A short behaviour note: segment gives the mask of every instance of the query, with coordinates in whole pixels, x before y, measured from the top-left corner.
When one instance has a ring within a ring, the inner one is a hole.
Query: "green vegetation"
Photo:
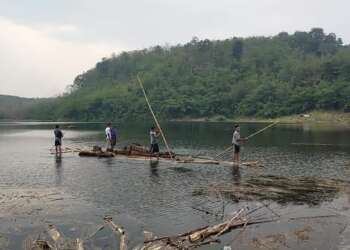
[[[238,116],[270,118],[308,112],[315,110],[350,112],[350,47],[345,45],[334,33],[326,34],[319,28],[315,28],[308,32],[297,32],[290,34],[284,32],[272,37],[235,38],[218,41],[192,39],[189,43],[170,47],[155,46],[149,49],[121,53],[120,55],[102,59],[94,68],[76,77],[69,93],[37,106],[32,110],[32,117],[39,119],[65,119],[97,121],[136,119],[142,119],[149,116],[140,88],[134,78],[139,72],[156,113],[163,119],[173,119],[215,117],[219,120],[230,119]]]
[[[14,120],[25,119],[31,118],[32,114],[31,114],[33,107],[38,107],[35,105],[39,105],[45,100],[50,100],[48,99],[28,98],[24,98],[15,96],[5,95],[0,95],[0,120],[3,119],[10,119]]]

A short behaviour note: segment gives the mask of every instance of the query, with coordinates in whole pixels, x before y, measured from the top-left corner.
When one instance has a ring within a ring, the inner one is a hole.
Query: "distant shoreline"
[[[214,117],[194,118],[173,119],[170,121],[183,122],[225,122],[248,123],[268,123],[277,122],[284,124],[323,124],[341,126],[350,126],[350,113],[334,112],[317,111],[313,111],[308,113],[295,115],[286,116],[275,118],[265,118],[247,117],[243,117],[229,118],[218,116]]]
[[[275,118],[268,118],[246,117],[229,118],[222,116],[207,117],[199,118],[194,118],[166,119],[160,119],[161,122],[206,122],[213,123],[217,122],[230,123],[269,123],[278,122],[282,124],[299,124],[322,125],[328,125],[335,126],[350,127],[350,113],[346,113],[334,111],[333,112],[319,111],[314,111],[309,113],[294,115],[286,116]],[[96,121],[68,121],[62,120],[58,121],[46,120],[20,120],[4,119],[0,119],[0,123],[19,123],[23,122],[32,123],[63,124],[95,123],[103,124],[106,122]],[[129,120],[123,121],[112,121],[118,123],[134,122]]]

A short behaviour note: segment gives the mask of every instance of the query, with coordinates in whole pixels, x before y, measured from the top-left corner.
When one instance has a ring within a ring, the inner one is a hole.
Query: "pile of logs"
[[[262,207],[260,207],[253,209],[243,208],[235,212],[222,222],[217,224],[200,228],[186,232],[182,234],[173,236],[155,237],[150,232],[145,232],[145,238],[144,242],[133,249],[134,250],[179,250],[177,249],[187,250],[210,244],[219,243],[220,241],[220,236],[232,230],[245,227],[249,225],[265,223],[275,221],[275,219],[262,217],[259,211]],[[104,219],[105,224],[98,229],[95,233],[84,240],[80,239],[65,239],[61,233],[51,224],[46,231],[47,235],[44,239],[27,240],[25,244],[25,250],[84,250],[84,242],[90,239],[98,232],[105,228],[105,226],[109,227],[117,236],[119,240],[119,250],[127,250],[127,234],[123,227],[116,224],[110,216],[106,216]]]
[[[120,149],[116,149],[112,151],[103,151],[101,147],[95,146],[94,146],[92,150],[85,150],[79,151],[79,156],[104,157],[103,158],[109,157],[113,157],[117,155],[122,155],[130,157],[134,156],[137,157],[152,157],[156,155],[152,154],[151,154],[147,148],[138,144],[132,144]],[[169,153],[167,152],[159,152],[159,156],[160,158],[169,159],[171,158]],[[175,154],[175,153],[172,152],[171,154],[174,158]]]

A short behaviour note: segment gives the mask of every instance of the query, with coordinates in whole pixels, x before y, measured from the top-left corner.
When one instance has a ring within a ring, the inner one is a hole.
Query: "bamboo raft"
[[[179,155],[172,152],[160,152],[158,158],[156,155],[149,152],[148,149],[143,146],[136,144],[132,144],[121,149],[117,149],[113,151],[102,151],[101,148],[95,146],[92,150],[83,150],[79,151],[79,156],[84,157],[91,157],[106,158],[117,157],[120,159],[127,159],[143,161],[156,160],[162,162],[169,162],[189,164],[207,164],[211,165],[234,166],[238,166],[238,165],[232,162],[228,161],[221,161],[213,159],[201,157],[194,157],[186,155]],[[239,166],[254,167],[264,167],[257,161],[251,161],[247,162],[240,162]]]

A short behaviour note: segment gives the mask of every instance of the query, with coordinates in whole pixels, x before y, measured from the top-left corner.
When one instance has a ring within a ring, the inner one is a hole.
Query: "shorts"
[[[234,153],[239,153],[240,151],[240,145],[238,145],[234,144]]]
[[[150,153],[158,153],[159,151],[159,147],[157,143],[153,144],[151,144],[150,149]]]
[[[61,139],[57,138],[55,140],[55,146],[61,146],[62,142]]]

